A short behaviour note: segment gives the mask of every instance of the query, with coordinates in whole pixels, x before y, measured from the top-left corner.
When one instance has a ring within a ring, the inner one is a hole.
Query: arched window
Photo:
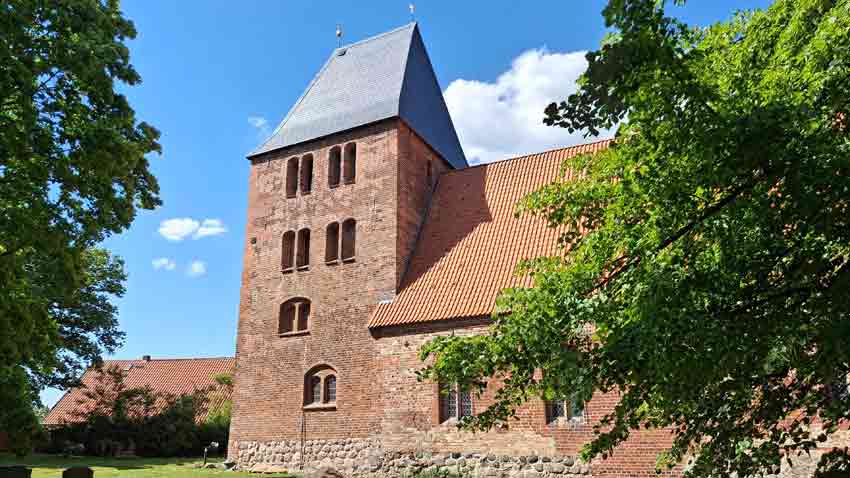
[[[302,194],[309,194],[312,188],[313,166],[313,158],[312,154],[307,154],[301,159],[300,174],[300,188]]]
[[[295,231],[288,231],[283,235],[282,242],[282,246],[281,267],[283,272],[290,272],[293,270],[295,249]]]
[[[356,143],[350,143],[345,146],[345,154],[343,168],[343,179],[344,183],[349,184],[354,183],[356,178],[356,164],[357,150]]]
[[[298,248],[296,260],[296,267],[301,268],[309,267],[310,234],[310,230],[305,228],[298,231]]]
[[[356,229],[356,221],[353,219],[348,219],[342,223],[342,232],[341,255],[342,260],[345,261],[353,260],[355,257]]]
[[[456,384],[450,385],[445,385],[441,384],[439,388],[439,401],[440,421],[443,422],[451,419],[455,419],[472,415],[472,399],[470,391],[461,390]]]
[[[340,182],[341,170],[341,149],[339,146],[335,146],[329,151],[328,168],[328,183],[329,187],[333,188],[338,186]]]
[[[291,198],[296,196],[298,187],[298,157],[294,157],[289,159],[287,163],[286,184],[286,197]]]
[[[280,306],[278,326],[278,334],[282,335],[292,333],[308,331],[311,308],[311,304],[309,300],[305,298],[294,298],[285,302]]]
[[[335,405],[337,394],[337,375],[335,370],[328,365],[319,365],[311,369],[305,376],[304,405],[308,407],[313,406],[321,406],[322,408]]]
[[[325,261],[327,263],[331,263],[336,262],[339,258],[339,223],[333,222],[328,225],[326,229],[326,238]]]

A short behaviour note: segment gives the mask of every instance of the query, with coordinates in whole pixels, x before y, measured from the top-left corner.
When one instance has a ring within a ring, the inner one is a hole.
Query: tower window
[[[299,167],[298,162],[298,158],[293,157],[289,159],[287,163],[286,182],[286,197],[291,198],[296,196],[298,187],[298,171]]]
[[[341,170],[341,149],[339,146],[335,146],[329,151],[328,172],[328,184],[331,189],[338,186],[340,182]]]
[[[278,334],[281,335],[299,332],[306,332],[309,328],[309,321],[311,309],[311,304],[309,300],[305,298],[293,298],[283,303],[280,307],[278,325]]]
[[[309,194],[312,188],[313,166],[313,158],[312,154],[307,154],[301,159],[300,174],[300,188],[302,194]]]
[[[313,368],[305,375],[304,386],[304,405],[308,407],[334,407],[337,396],[337,375],[335,370],[328,365],[320,365]]]
[[[282,246],[281,267],[283,272],[291,272],[294,264],[295,244],[295,231],[288,231],[283,235],[282,242]]]
[[[345,155],[343,167],[343,181],[347,184],[355,183],[356,173],[356,168],[357,150],[356,143],[350,143],[345,146]]]
[[[440,385],[439,399],[440,421],[444,422],[451,419],[455,419],[472,415],[472,399],[470,391],[461,390],[456,384],[451,385]]]
[[[325,259],[326,263],[336,262],[339,258],[339,223],[333,222],[328,225],[326,229],[326,240]]]
[[[342,232],[341,255],[343,261],[353,260],[355,256],[356,228],[356,221],[353,219],[348,219],[342,223]]]
[[[310,234],[310,230],[305,228],[298,231],[298,251],[296,261],[296,267],[300,268],[309,267]]]

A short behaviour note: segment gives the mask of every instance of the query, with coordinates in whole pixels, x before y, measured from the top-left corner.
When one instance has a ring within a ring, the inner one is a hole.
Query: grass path
[[[255,477],[259,475],[247,473],[192,468],[191,465],[202,460],[195,458],[186,459],[174,458],[115,458],[81,457],[66,458],[61,456],[47,455],[31,455],[20,459],[8,454],[0,454],[0,466],[9,465],[24,465],[33,469],[32,478],[60,478],[63,470],[72,466],[88,466],[94,469],[94,478],[140,478],[144,477],[157,478],[188,478],[227,477],[234,478]],[[263,478],[294,478],[293,475],[279,474],[263,475]]]

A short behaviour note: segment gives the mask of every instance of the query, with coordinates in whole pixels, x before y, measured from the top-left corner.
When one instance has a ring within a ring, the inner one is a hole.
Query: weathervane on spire
[[[338,42],[338,47],[341,47],[341,40],[343,33],[341,24],[337,24],[336,29],[336,35]]]
[[[415,6],[413,2],[409,3],[409,8],[411,19],[411,21],[415,21]]]

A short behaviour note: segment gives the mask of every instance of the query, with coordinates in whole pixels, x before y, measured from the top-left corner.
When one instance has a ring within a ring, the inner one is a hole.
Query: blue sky
[[[335,26],[342,23],[345,43],[356,41],[410,22],[408,1],[388,0],[363,2],[321,1],[125,0],[122,8],[138,29],[138,38],[130,43],[131,57],[144,82],[126,91],[139,117],[162,131],[163,155],[151,157],[164,205],[155,211],[141,213],[130,230],[106,241],[105,246],[124,258],[129,277],[126,296],[118,300],[121,327],[128,336],[115,358],[221,356],[234,355],[249,165],[244,155],[276,126],[336,45]],[[468,158],[476,163],[583,141],[563,130],[541,127],[542,106],[573,91],[575,77],[584,69],[583,51],[597,47],[605,32],[601,12],[605,2],[587,0],[520,2],[502,0],[452,2],[431,0],[416,2],[416,17]],[[727,18],[736,8],[765,7],[767,0],[739,1],[727,0],[693,1],[679,13],[691,23],[706,24]],[[41,396],[51,406],[62,392],[48,389]]]

